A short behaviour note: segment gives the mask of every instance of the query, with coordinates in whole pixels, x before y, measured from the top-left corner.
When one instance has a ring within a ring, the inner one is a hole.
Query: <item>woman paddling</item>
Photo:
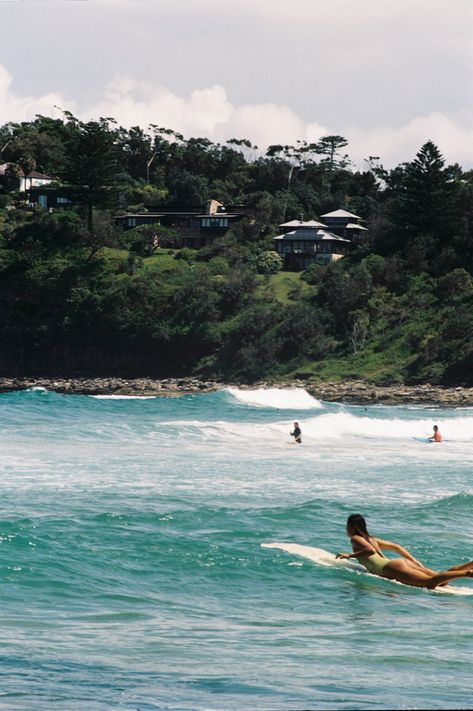
[[[353,514],[348,517],[346,529],[347,534],[351,541],[353,554],[339,553],[336,557],[344,559],[355,558],[371,573],[409,585],[433,589],[438,586],[444,585],[452,580],[463,577],[473,577],[473,561],[453,567],[446,571],[438,572],[426,568],[407,551],[398,544],[372,537],[369,535],[364,517],[360,514]],[[382,554],[382,549],[394,551],[403,557],[392,559],[387,558]]]

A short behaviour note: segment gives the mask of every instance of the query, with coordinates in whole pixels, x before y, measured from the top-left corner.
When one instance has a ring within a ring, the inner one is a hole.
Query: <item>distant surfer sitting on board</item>
[[[373,537],[369,535],[364,517],[360,514],[353,514],[348,517],[346,530],[352,544],[353,554],[340,553],[335,557],[345,559],[356,558],[370,573],[409,585],[428,588],[432,589],[446,584],[452,580],[463,577],[473,577],[473,561],[453,567],[446,571],[438,572],[426,568],[407,551],[398,544]],[[395,551],[403,557],[391,559],[384,556],[381,549]]]
[[[289,434],[294,438],[295,442],[300,444],[302,442],[301,437],[301,430],[298,422],[294,422],[294,430]]]
[[[437,442],[441,442],[442,441],[442,437],[439,431],[438,425],[434,425],[433,428],[433,435],[427,438],[431,441]]]

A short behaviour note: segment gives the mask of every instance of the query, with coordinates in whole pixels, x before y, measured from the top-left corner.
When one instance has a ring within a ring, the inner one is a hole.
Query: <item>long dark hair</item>
[[[370,539],[370,535],[368,531],[365,519],[361,514],[351,514],[347,520],[347,526],[354,535],[360,535],[365,538],[369,540]]]

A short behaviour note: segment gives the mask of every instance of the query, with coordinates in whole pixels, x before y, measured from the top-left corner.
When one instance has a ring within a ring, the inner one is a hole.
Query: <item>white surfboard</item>
[[[292,543],[278,543],[264,543],[260,545],[264,548],[278,549],[311,561],[318,565],[344,568],[368,575],[373,578],[379,578],[379,576],[371,575],[361,564],[346,559],[337,559],[333,553],[320,548]],[[428,591],[437,593],[463,595],[473,595],[473,588],[463,587],[450,585],[448,586]],[[386,578],[381,578],[385,581],[399,585],[403,585],[402,583]],[[426,588],[420,588],[426,590]]]

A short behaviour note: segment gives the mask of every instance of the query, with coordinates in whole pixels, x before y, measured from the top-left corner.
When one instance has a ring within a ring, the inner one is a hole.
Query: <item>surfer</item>
[[[429,437],[428,438],[429,441],[440,442],[442,442],[442,437],[439,431],[438,425],[434,425],[433,428],[433,435]]]
[[[401,546],[395,543],[372,537],[368,532],[365,519],[361,514],[353,514],[348,517],[346,528],[347,534],[351,541],[353,554],[340,553],[335,557],[343,559],[356,558],[370,573],[409,585],[428,588],[432,589],[446,584],[452,580],[463,577],[473,577],[473,561],[452,567],[446,571],[438,572],[426,568]],[[403,557],[390,559],[383,555],[382,549],[396,552]]]
[[[300,444],[302,442],[301,437],[301,430],[298,422],[294,422],[294,430],[289,434],[294,438],[295,442]]]

